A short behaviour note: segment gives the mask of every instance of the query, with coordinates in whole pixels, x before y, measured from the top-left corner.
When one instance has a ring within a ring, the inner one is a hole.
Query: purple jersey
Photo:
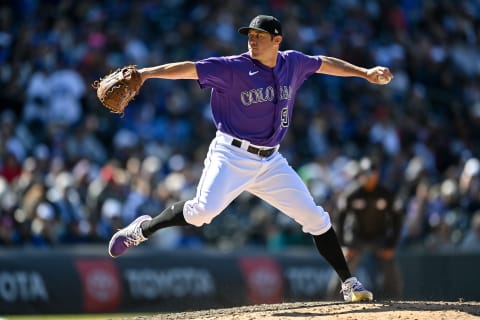
[[[245,139],[256,145],[273,147],[281,142],[288,128],[292,113],[295,95],[301,84],[321,66],[321,58],[317,56],[310,56],[297,51],[279,51],[276,66],[272,68],[267,67],[250,57],[249,53],[234,56],[209,58],[195,62],[201,88],[212,88],[211,97],[211,104],[213,117],[218,130],[241,139]]]

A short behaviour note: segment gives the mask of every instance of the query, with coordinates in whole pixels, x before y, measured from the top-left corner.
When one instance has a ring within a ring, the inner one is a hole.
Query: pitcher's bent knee
[[[304,223],[302,223],[302,231],[314,235],[320,235],[328,231],[332,226],[329,214],[325,211],[324,211],[322,207],[318,207],[313,217],[311,217]]]
[[[212,205],[207,205],[203,203],[199,203],[194,200],[188,200],[185,204],[183,211],[184,219],[190,224],[199,227],[205,224],[209,224],[222,210]]]

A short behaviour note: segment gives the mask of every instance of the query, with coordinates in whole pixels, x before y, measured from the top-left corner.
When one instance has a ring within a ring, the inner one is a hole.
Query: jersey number
[[[283,127],[287,127],[289,126],[289,122],[288,107],[284,107],[281,111],[281,126]]]

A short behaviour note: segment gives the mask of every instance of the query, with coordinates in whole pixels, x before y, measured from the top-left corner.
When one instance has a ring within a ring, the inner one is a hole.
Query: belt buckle
[[[260,154],[262,153],[262,149],[258,148],[257,151],[257,155],[260,157],[264,157]]]

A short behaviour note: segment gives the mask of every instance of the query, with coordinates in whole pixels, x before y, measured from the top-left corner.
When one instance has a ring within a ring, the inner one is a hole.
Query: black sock
[[[142,233],[147,238],[151,235],[156,231],[162,228],[173,226],[184,226],[189,225],[186,221],[183,215],[183,208],[186,201],[181,201],[175,203],[167,208],[162,212],[151,220],[143,222],[141,225]]]
[[[335,231],[332,226],[326,233],[319,235],[313,236],[314,241],[318,251],[328,262],[333,268],[343,282],[347,279],[351,277],[351,274],[337,238]]]

